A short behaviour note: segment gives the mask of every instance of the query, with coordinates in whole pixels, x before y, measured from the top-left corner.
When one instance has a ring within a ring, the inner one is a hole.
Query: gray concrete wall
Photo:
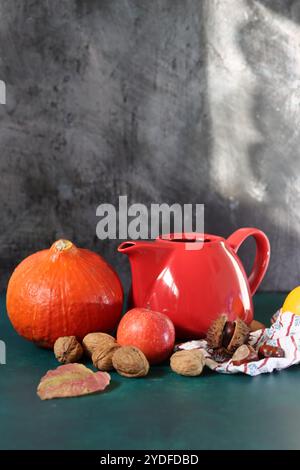
[[[126,258],[116,254],[117,241],[99,241],[95,234],[97,221],[96,208],[102,202],[116,202],[119,195],[127,194],[129,203],[206,203],[206,231],[227,235],[240,226],[256,226],[266,231],[272,243],[272,263],[262,288],[270,290],[286,290],[300,283],[300,128],[300,1],[274,0],[0,0],[0,77],[7,85],[7,105],[0,105],[1,184],[0,276],[2,288],[16,263],[33,251],[49,246],[56,239],[63,236],[101,253],[115,266],[128,286],[129,274]]]

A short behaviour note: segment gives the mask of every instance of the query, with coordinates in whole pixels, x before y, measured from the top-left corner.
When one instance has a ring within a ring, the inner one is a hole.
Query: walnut
[[[193,350],[184,350],[178,351],[173,354],[170,359],[170,365],[172,370],[178,374],[186,376],[197,376],[201,374],[205,363],[205,358],[203,353],[198,348]]]
[[[65,337],[61,337],[57,339],[54,345],[54,352],[55,356],[59,362],[64,363],[68,363],[77,362],[82,357],[83,353],[83,349],[81,345],[77,340],[75,336],[67,336]]]
[[[86,354],[90,357],[92,357],[93,352],[97,349],[106,347],[108,345],[116,342],[115,338],[110,335],[106,333],[97,332],[95,333],[91,333],[85,336],[83,340],[83,347]]]
[[[119,347],[112,357],[113,366],[120,375],[127,377],[142,377],[147,375],[149,371],[149,363],[146,357],[142,351],[135,347],[127,346]]]
[[[112,358],[117,349],[120,347],[116,342],[114,342],[102,348],[98,348],[94,351],[92,355],[92,359],[93,365],[97,368],[102,371],[108,371],[112,369],[113,369]]]

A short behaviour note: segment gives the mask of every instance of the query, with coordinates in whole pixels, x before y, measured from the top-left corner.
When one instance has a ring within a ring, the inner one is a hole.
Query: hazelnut
[[[119,374],[125,377],[142,377],[147,375],[149,371],[149,363],[146,357],[142,351],[135,347],[129,346],[124,346],[117,349],[113,355],[112,360],[113,366]]]
[[[92,357],[93,352],[97,349],[99,348],[103,348],[107,346],[116,342],[115,338],[110,335],[106,333],[97,332],[95,333],[90,333],[84,337],[83,342],[83,347],[86,354],[90,357]]]
[[[64,337],[61,337],[57,339],[54,345],[54,352],[55,356],[59,362],[64,363],[69,363],[76,362],[81,359],[83,353],[83,349],[81,345],[77,340],[75,336],[68,336]]]
[[[198,348],[193,350],[184,350],[178,351],[173,354],[170,359],[170,365],[172,370],[178,374],[186,376],[199,376],[202,372],[203,368],[205,364],[205,358],[202,352]]]
[[[92,357],[92,361],[94,366],[98,369],[102,371],[108,371],[113,369],[112,358],[117,349],[120,347],[117,343],[112,343],[102,348],[98,348],[93,352]]]

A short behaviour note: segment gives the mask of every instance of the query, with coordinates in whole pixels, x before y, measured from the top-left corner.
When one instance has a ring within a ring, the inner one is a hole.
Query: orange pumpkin
[[[7,291],[7,309],[9,317],[16,331],[22,336],[44,347],[52,347],[58,337],[73,335],[80,340],[88,333],[97,331],[106,332],[112,331],[116,326],[121,314],[123,301],[123,291],[119,278],[112,268],[97,254],[85,249],[80,249],[68,240],[59,240],[52,245],[50,249],[40,251],[26,258],[17,266],[10,279]]]

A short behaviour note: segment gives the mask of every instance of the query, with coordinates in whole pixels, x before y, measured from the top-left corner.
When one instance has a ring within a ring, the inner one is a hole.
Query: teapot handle
[[[251,295],[254,295],[262,280],[267,270],[270,258],[270,244],[268,239],[265,233],[255,228],[241,228],[236,231],[231,235],[227,238],[227,242],[236,254],[242,243],[250,236],[253,236],[255,240],[256,244],[256,254],[255,259],[250,275],[248,279],[250,288]]]

